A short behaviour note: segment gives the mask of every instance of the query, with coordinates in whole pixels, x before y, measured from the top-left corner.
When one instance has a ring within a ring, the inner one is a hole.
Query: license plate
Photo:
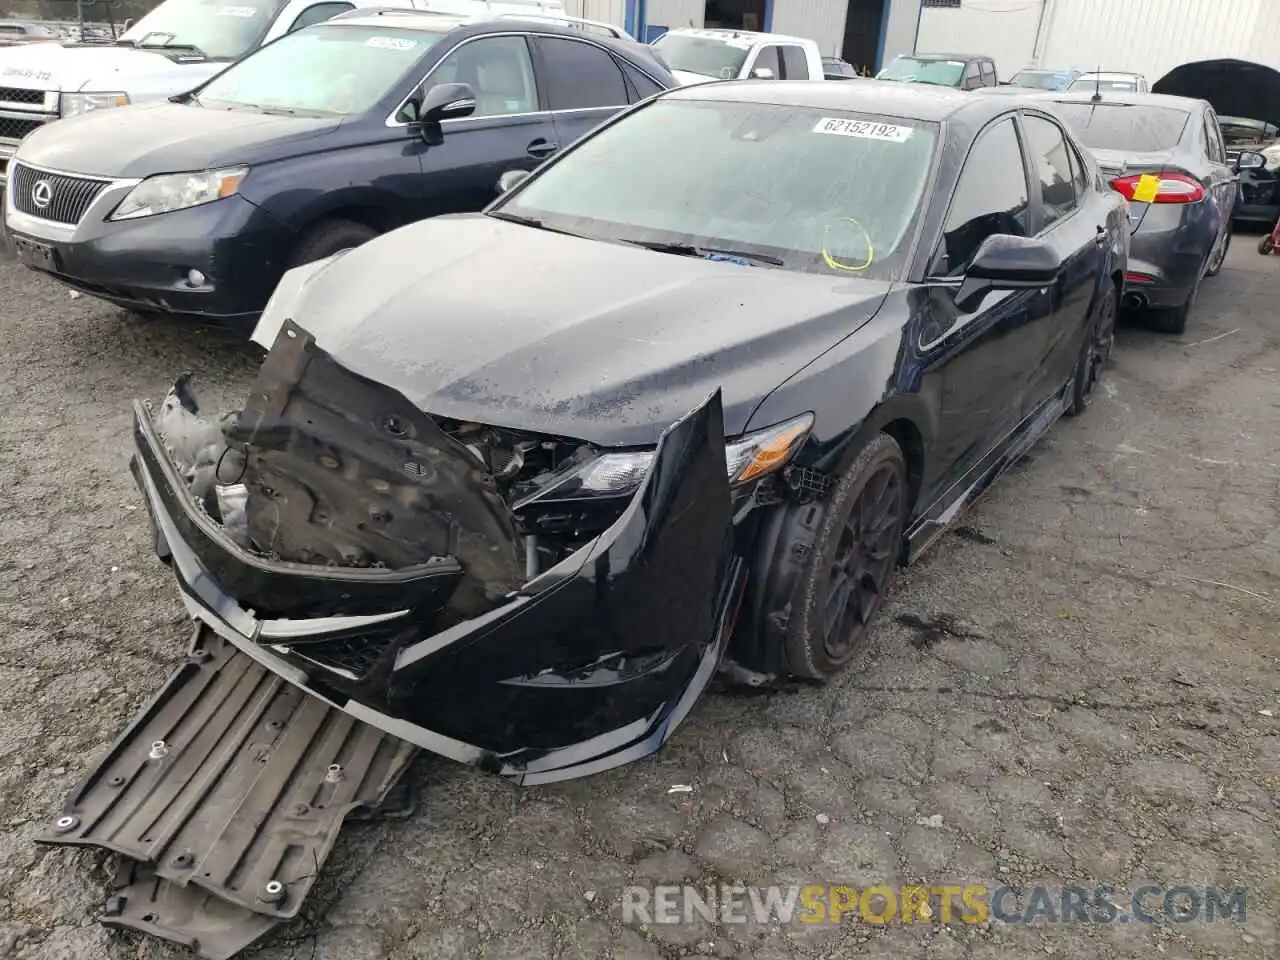
[[[17,258],[22,263],[45,270],[56,271],[59,267],[58,252],[54,246],[17,235],[11,237]]]

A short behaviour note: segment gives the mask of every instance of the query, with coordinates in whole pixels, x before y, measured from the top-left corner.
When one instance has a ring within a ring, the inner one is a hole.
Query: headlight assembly
[[[247,166],[210,171],[154,176],[143,181],[130,192],[111,215],[109,219],[118,221],[155,215],[193,207],[231,196],[236,193],[241,182],[248,172]]]
[[[567,472],[524,501],[578,499],[621,496],[633,492],[643,480],[653,461],[653,450],[602,455]],[[726,469],[730,487],[744,487],[786,465],[801,447],[808,436],[814,421],[811,412],[742,437],[726,445]]]
[[[100,109],[128,105],[130,101],[128,95],[123,92],[98,92],[96,93],[64,93],[60,95],[60,117],[66,118],[83,114]]]

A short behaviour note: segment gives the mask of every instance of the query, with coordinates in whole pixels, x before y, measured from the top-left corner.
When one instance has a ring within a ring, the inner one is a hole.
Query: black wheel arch
[[[751,564],[742,616],[733,640],[731,654],[737,662],[761,673],[776,674],[783,670],[783,646],[778,640],[780,625],[772,622],[786,602],[811,552],[824,508],[822,501],[787,502],[759,511],[748,548]],[[854,428],[830,445],[814,466],[824,472],[837,476],[856,460],[860,451],[881,433],[892,437],[901,449],[907,466],[909,489],[909,516],[915,515],[926,474],[928,445],[934,434],[935,420],[924,397],[915,394],[892,397],[876,407]]]

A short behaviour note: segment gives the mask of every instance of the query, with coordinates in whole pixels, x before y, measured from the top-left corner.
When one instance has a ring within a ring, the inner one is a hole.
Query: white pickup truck
[[[84,44],[53,41],[0,49],[0,186],[5,182],[8,162],[25,136],[44,123],[98,109],[164,99],[188,91],[242,57],[285,34],[356,8],[384,7],[423,9],[447,14],[548,19],[627,37],[625,31],[611,25],[567,17],[562,0],[164,0],[112,44]]]
[[[808,39],[777,34],[725,29],[678,28],[664,33],[651,43],[677,79],[686,84],[735,79],[823,80],[824,76],[821,52],[816,42]]]

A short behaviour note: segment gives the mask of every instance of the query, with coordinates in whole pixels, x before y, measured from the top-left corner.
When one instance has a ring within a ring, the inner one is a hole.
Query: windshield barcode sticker
[[[224,6],[218,9],[218,16],[245,18],[252,18],[257,16],[258,10],[252,7],[240,6]]]
[[[913,128],[869,121],[862,121],[839,118],[823,118],[814,127],[812,132],[902,143],[909,139]]]
[[[417,41],[401,38],[391,37],[376,36],[366,39],[365,46],[400,51],[405,51],[410,50],[418,46]]]

